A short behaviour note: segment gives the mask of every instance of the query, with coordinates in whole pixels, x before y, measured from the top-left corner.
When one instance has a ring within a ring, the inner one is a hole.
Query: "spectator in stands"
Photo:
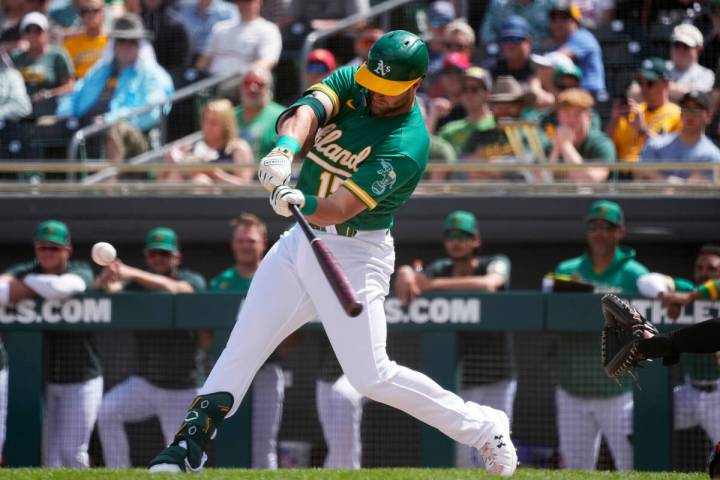
[[[188,33],[178,13],[171,8],[172,0],[142,0],[143,4],[142,17],[145,27],[151,34],[152,43],[156,54],[157,62],[165,69],[172,74],[181,72],[190,65],[191,47]]]
[[[20,26],[22,37],[28,44],[27,50],[17,50],[12,53],[12,60],[24,78],[27,91],[31,98],[33,105],[33,115],[37,117],[45,115],[50,115],[54,112],[57,102],[57,98],[72,91],[74,84],[74,75],[73,66],[66,51],[62,48],[51,45],[48,33],[49,24],[46,16],[38,12],[31,12],[23,17]]]
[[[20,22],[24,15],[28,12],[24,0],[4,0],[0,6],[1,11],[0,14],[0,50],[10,53],[20,45],[17,44],[21,41]]]
[[[462,94],[462,84],[465,72],[471,65],[468,57],[464,53],[452,52],[445,55],[443,62],[443,68],[436,83],[429,88],[429,94],[431,98],[428,114],[428,123],[432,127],[431,134],[448,122],[463,118],[466,114],[460,101]]]
[[[582,87],[594,95],[596,99],[601,100],[605,99],[607,95],[605,83],[605,75],[601,49],[597,40],[591,32],[581,26],[581,14],[579,8],[570,0],[554,0],[550,15],[550,32],[552,40],[557,50],[571,58],[580,68],[583,74]]]
[[[548,34],[549,30],[549,13],[552,6],[552,0],[492,0],[483,19],[480,36],[482,44],[487,46],[497,43],[500,35],[501,25],[509,15],[520,15],[529,23],[534,47],[541,51],[546,50],[549,46]]]
[[[660,134],[671,133],[679,131],[681,127],[680,107],[669,100],[669,93],[670,73],[664,60],[656,57],[643,60],[638,76],[643,102],[639,104],[630,98],[620,99],[615,99],[613,103],[610,120],[606,128],[606,133],[612,138],[617,150],[618,160],[626,162],[636,162],[643,147],[648,139]]]
[[[173,94],[173,84],[167,72],[159,65],[146,58],[140,56],[140,42],[148,36],[139,17],[133,14],[127,14],[115,20],[110,37],[115,41],[113,58],[97,62],[67,98],[62,101],[58,107],[57,116],[78,116],[83,124],[110,122],[120,117],[132,109],[161,101]],[[144,152],[148,147],[144,132],[156,126],[160,120],[161,108],[159,107],[141,115],[135,116],[111,127],[106,138],[106,153],[109,160],[118,162]]]
[[[251,147],[254,153],[254,158],[258,161],[274,147],[277,137],[275,126],[277,119],[284,109],[284,107],[273,101],[273,77],[269,71],[255,66],[244,77],[240,89],[241,104],[236,109],[236,115],[240,138],[246,141]]]
[[[437,135],[429,133],[430,141],[428,160],[430,163],[449,164],[453,164],[457,162],[457,153],[451,144],[444,139]],[[426,171],[426,178],[436,181],[445,181],[449,176],[448,172],[444,171]],[[425,121],[427,127],[428,121],[427,104],[429,100],[423,96],[417,96],[418,105]]]
[[[709,162],[716,163],[720,162],[720,150],[705,134],[705,130],[711,119],[709,94],[695,90],[685,94],[680,103],[681,111],[682,128],[679,132],[655,136],[647,141],[640,155],[640,162]],[[706,182],[712,180],[712,171],[690,171],[686,170],[672,171],[658,171],[644,170],[635,172],[635,178],[650,180],[664,180],[674,183],[682,183],[686,181],[695,181]]]
[[[197,0],[197,3],[185,3],[180,5],[179,13],[188,33],[192,60],[193,64],[206,51],[208,40],[215,25],[223,21],[238,22],[238,11],[236,6],[231,3],[224,0]]]
[[[592,109],[594,102],[592,96],[584,90],[575,88],[565,90],[559,94],[556,107],[558,124],[557,129],[552,138],[552,148],[548,156],[548,163],[584,164],[589,163],[614,163],[616,159],[615,147],[611,140],[598,128],[592,128]],[[598,183],[604,182],[607,178],[609,172],[607,168],[599,167],[595,167],[584,170],[574,170],[566,172],[557,172],[554,177],[572,181]]]
[[[444,233],[444,248],[446,257],[434,261],[427,267],[404,265],[399,268],[394,283],[395,295],[405,304],[428,292],[457,291],[493,292],[509,289],[511,266],[509,258],[502,254],[479,256],[482,244],[475,216],[468,211],[454,211],[446,218]],[[468,400],[505,411],[512,424],[513,405],[517,386],[511,354],[512,336],[501,332],[483,332],[480,338],[469,339],[469,335],[464,336],[466,344],[462,361],[464,373],[461,392]],[[457,467],[478,467],[477,455],[472,448],[460,445],[457,454]],[[472,344],[474,351],[467,348]],[[479,376],[476,371],[483,371]]]
[[[533,162],[544,158],[548,142],[543,133],[538,129],[533,120],[535,115],[532,109],[534,102],[534,96],[531,92],[524,90],[517,80],[510,76],[501,76],[494,81],[488,99],[495,122],[495,128],[481,131],[476,129],[464,143],[462,160],[468,162],[504,163],[524,163]],[[500,179],[521,180],[530,179],[525,173],[493,172],[474,172],[469,175],[473,179]]]
[[[45,370],[46,376],[43,466],[50,467],[85,468],[89,467],[88,447],[92,430],[100,407],[103,389],[103,379],[93,333],[78,331],[68,332],[58,331],[45,333],[44,338],[46,357]],[[70,260],[73,251],[69,229],[64,223],[56,220],[48,220],[39,225],[34,238],[35,259],[9,268],[0,277],[0,305],[13,305],[24,299],[39,299],[56,302],[63,301],[92,288],[93,282],[93,272],[87,262]]]
[[[553,86],[551,91],[552,95],[556,98],[563,92],[570,89],[579,89],[582,77],[582,73],[577,65],[573,63],[569,65],[561,65],[554,71],[553,78]],[[552,138],[558,126],[557,106],[554,101],[552,110],[539,114],[538,124],[548,138]],[[591,128],[601,130],[601,120],[599,115],[595,109],[591,108],[590,112],[591,118]]]
[[[429,54],[429,63],[427,73],[427,81],[422,83],[433,83],[443,67],[443,59],[446,52],[444,39],[446,27],[456,18],[455,8],[451,1],[438,0],[431,3],[427,11],[429,26],[429,36],[427,43]],[[427,92],[427,85],[422,85],[421,89]]]
[[[529,89],[536,95],[535,107],[540,110],[549,108],[554,106],[555,98],[559,92],[556,81],[556,72],[559,70],[563,72],[571,72],[575,74],[579,72],[578,83],[573,87],[579,87],[580,81],[582,77],[582,73],[574,62],[566,55],[555,50],[544,55],[532,54],[531,61],[534,71],[534,78],[529,85]]]
[[[717,66],[720,59],[720,0],[711,0],[706,4],[707,8],[700,15],[696,17],[693,23],[704,36],[703,42],[704,44],[698,60],[701,65],[707,68],[714,70]]]
[[[523,17],[516,15],[510,15],[505,19],[501,25],[499,38],[500,44],[500,57],[492,70],[493,79],[499,76],[511,75],[523,85],[527,86],[530,80],[534,75],[534,70],[531,63],[532,39],[530,27],[527,21]]]
[[[697,28],[690,24],[685,23],[679,25],[674,28],[671,38],[670,58],[671,62],[669,66],[671,82],[670,87],[670,98],[674,101],[678,101],[687,93],[692,90],[697,90],[707,92],[711,91],[715,80],[713,71],[700,65],[698,59],[703,47],[703,35]]]
[[[203,138],[194,143],[171,148],[164,157],[166,162],[178,164],[187,163],[207,163],[214,166],[222,164],[233,163],[239,165],[254,166],[253,152],[249,144],[238,137],[237,122],[235,116],[235,111],[230,101],[226,99],[216,99],[208,102],[203,109],[201,122]],[[176,171],[164,172],[160,177],[160,181],[175,182],[189,180],[193,183],[206,185],[218,182],[236,185],[244,185],[250,183],[255,176],[254,170],[246,169],[235,172],[228,172],[219,168],[215,168],[206,172],[186,172]]]
[[[460,82],[459,77],[453,83],[458,87],[454,89],[446,83],[446,74],[450,66],[460,68],[464,71],[471,65],[470,59],[474,49],[475,41],[475,34],[471,27],[462,20],[455,20],[444,26],[442,56],[438,69],[428,70],[427,85],[424,90],[430,97],[435,98],[444,96],[455,97],[459,94],[458,90]]]
[[[227,74],[234,71],[239,71],[243,74],[255,66],[271,70],[278,62],[282,47],[282,39],[278,26],[259,16],[262,0],[235,0],[240,14],[238,21],[218,23],[213,29],[203,55],[197,60],[196,65],[199,70],[206,71],[213,75]]]
[[[336,60],[334,55],[329,50],[323,49],[315,49],[310,52],[307,61],[305,75],[305,84],[302,89],[305,89],[321,81],[336,69]]]
[[[75,68],[76,78],[82,78],[93,65],[101,58],[102,54],[108,43],[108,36],[104,30],[105,17],[104,2],[100,0],[80,0],[79,14],[82,24],[80,30],[67,36],[63,41],[63,45],[70,57]]]
[[[596,335],[573,334],[572,338],[564,338],[559,342],[560,382],[556,391],[557,423],[561,464],[566,468],[585,470],[595,470],[600,448],[601,434],[605,438],[617,470],[625,471],[633,469],[633,448],[630,440],[633,430],[633,402],[631,381],[621,385],[608,381],[603,369],[599,368],[600,346]],[[575,281],[590,285],[596,293],[615,293],[631,296],[638,294],[637,279],[648,272],[647,268],[636,260],[634,250],[620,245],[625,233],[624,211],[617,203],[601,199],[592,204],[585,219],[588,251],[581,256],[561,262],[555,269],[555,274],[570,277]]]
[[[370,9],[370,4],[369,0],[351,0],[339,2],[335,0],[290,0],[289,15],[293,22],[298,22],[309,26],[314,30],[320,30],[332,28],[341,20],[353,15],[360,13],[367,13]],[[362,23],[357,26],[362,28]]]
[[[251,468],[274,469],[278,468],[277,439],[282,417],[285,387],[285,381],[282,369],[275,358],[271,358],[261,368],[252,383],[252,459]],[[247,293],[253,276],[259,266],[267,247],[267,227],[255,214],[243,213],[231,222],[232,229],[231,246],[235,264],[212,279],[209,285],[209,291],[230,292],[243,296]]]
[[[0,123],[13,122],[28,116],[32,113],[32,105],[26,90],[22,75],[15,69],[10,59],[4,52],[0,51]],[[0,139],[2,136],[3,127],[0,127]]]
[[[344,65],[346,66],[359,66],[367,61],[370,47],[385,33],[381,28],[368,24],[359,33],[354,43],[354,52],[356,56]]]
[[[439,131],[438,135],[451,144],[458,156],[464,156],[470,153],[465,145],[474,132],[495,129],[495,122],[488,103],[488,96],[492,86],[492,81],[490,73],[481,67],[470,67],[465,71],[462,87],[462,94],[461,99],[462,105],[467,113],[466,117],[446,123]]]
[[[124,428],[125,422],[136,422],[158,416],[165,445],[173,439],[175,423],[183,416],[186,408],[192,401],[205,376],[202,359],[212,343],[212,336],[209,331],[171,330],[156,331],[138,330],[135,334],[137,357],[137,371],[105,394],[98,418],[98,432],[101,440],[105,465],[110,468],[128,468],[131,464],[128,440]],[[200,274],[180,267],[182,260],[177,237],[173,230],[163,227],[156,227],[147,234],[144,252],[147,270],[129,266],[119,259],[103,269],[96,281],[96,287],[109,293],[126,292],[149,292],[186,293],[205,291],[205,281]]]

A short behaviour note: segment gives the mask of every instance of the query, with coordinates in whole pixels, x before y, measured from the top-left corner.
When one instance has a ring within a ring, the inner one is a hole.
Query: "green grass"
[[[260,471],[229,469],[208,469],[201,473],[187,477],[169,474],[150,475],[142,469],[126,470],[110,470],[102,469],[82,470],[60,469],[0,469],[0,479],[27,480],[116,480],[187,478],[191,480],[414,480],[477,480],[495,478],[487,476],[484,471],[476,470],[441,469],[370,469],[355,471],[305,469],[294,470]],[[707,474],[703,473],[688,474],[648,472],[617,473],[611,472],[586,472],[561,470],[520,469],[513,478],[517,480],[593,480],[597,479],[638,480],[698,480],[707,478]]]

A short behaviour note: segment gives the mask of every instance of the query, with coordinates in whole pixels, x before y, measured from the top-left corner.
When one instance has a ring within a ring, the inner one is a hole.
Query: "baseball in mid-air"
[[[102,266],[106,266],[113,262],[116,258],[116,250],[114,246],[109,243],[105,242],[97,242],[92,246],[91,256],[94,262]]]

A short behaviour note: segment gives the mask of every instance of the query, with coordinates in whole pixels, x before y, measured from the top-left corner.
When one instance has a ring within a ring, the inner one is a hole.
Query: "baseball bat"
[[[358,299],[349,282],[345,274],[340,267],[333,255],[322,240],[315,235],[304,216],[300,212],[296,205],[290,204],[289,208],[303,231],[311,246],[314,254],[336,297],[340,303],[344,311],[351,317],[356,317],[362,312],[363,306]]]

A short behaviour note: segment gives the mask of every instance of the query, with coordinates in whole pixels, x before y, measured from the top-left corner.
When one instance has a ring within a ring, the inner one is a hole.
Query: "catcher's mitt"
[[[658,333],[657,329],[642,316],[635,308],[625,301],[612,294],[606,294],[601,300],[602,312],[605,320],[601,340],[603,366],[607,375],[619,383],[618,379],[626,370],[637,383],[637,379],[633,370],[645,359],[638,351],[638,344],[644,337],[644,331],[654,335]]]

